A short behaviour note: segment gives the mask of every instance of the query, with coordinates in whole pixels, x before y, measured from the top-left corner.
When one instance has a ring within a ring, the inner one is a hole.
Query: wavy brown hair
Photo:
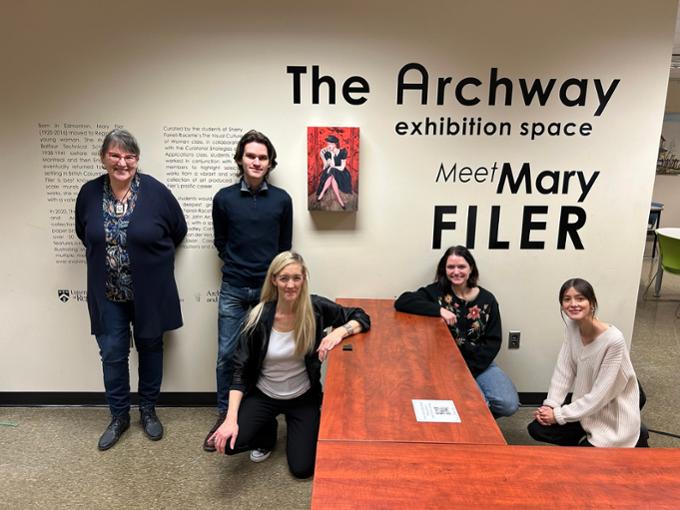
[[[238,175],[242,176],[244,172],[242,164],[244,155],[245,145],[252,142],[260,143],[266,146],[269,160],[269,168],[265,177],[266,178],[269,174],[277,165],[276,156],[277,158],[277,153],[272,143],[267,136],[260,132],[255,130],[250,130],[242,136],[237,145],[234,157],[234,160],[238,167]]]

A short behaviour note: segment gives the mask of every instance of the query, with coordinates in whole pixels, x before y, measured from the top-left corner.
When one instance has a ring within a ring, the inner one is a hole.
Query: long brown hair
[[[467,262],[470,267],[470,274],[467,281],[468,288],[474,288],[478,286],[479,272],[475,261],[470,251],[464,245],[450,246],[444,253],[438,262],[435,277],[435,281],[439,286],[443,294],[451,294],[451,283],[448,279],[446,273],[446,266],[448,258],[453,255],[462,257]]]

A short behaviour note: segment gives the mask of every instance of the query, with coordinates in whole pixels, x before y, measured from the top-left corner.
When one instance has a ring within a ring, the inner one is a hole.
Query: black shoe
[[[144,431],[148,438],[154,441],[160,440],[163,435],[163,427],[153,408],[148,409],[140,409],[141,417],[140,421],[143,427]]]
[[[638,448],[642,447],[647,448],[649,448],[649,442],[648,444],[649,436],[649,432],[647,428],[644,424],[641,423],[640,434],[638,441],[635,447]]]
[[[214,441],[210,439],[215,432],[222,424],[226,418],[226,411],[219,413],[218,417],[215,423],[210,430],[204,440],[203,445],[203,450],[208,452],[212,452],[216,451]]]
[[[122,435],[129,427],[129,418],[127,419],[113,416],[110,423],[107,428],[101,436],[98,443],[98,449],[101,451],[107,450],[116,444]]]

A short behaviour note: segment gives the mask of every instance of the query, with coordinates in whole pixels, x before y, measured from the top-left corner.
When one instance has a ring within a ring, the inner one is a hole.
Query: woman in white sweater
[[[640,438],[640,396],[637,380],[622,333],[615,326],[604,323],[596,317],[597,302],[593,288],[587,281],[574,277],[563,284],[559,293],[562,314],[566,324],[566,337],[561,349],[551,381],[547,397],[543,404],[534,414],[535,419],[527,428],[534,440],[567,446],[625,447],[646,446],[646,437]],[[564,401],[570,391],[574,392],[570,401]]]

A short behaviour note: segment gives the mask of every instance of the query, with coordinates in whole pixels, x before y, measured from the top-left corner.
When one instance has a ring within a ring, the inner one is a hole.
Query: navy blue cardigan
[[[182,318],[178,293],[174,275],[175,248],[187,234],[187,225],[179,203],[164,185],[149,175],[139,174],[140,182],[137,200],[127,231],[128,252],[130,259],[134,299],[134,321],[135,335],[143,338],[158,337],[165,331],[182,327]],[[87,295],[92,335],[102,334],[101,305],[106,299],[105,292],[106,269],[105,254],[106,246],[102,205],[105,174],[84,184],[78,194],[75,210],[75,229],[77,235],[86,247],[87,273]]]

